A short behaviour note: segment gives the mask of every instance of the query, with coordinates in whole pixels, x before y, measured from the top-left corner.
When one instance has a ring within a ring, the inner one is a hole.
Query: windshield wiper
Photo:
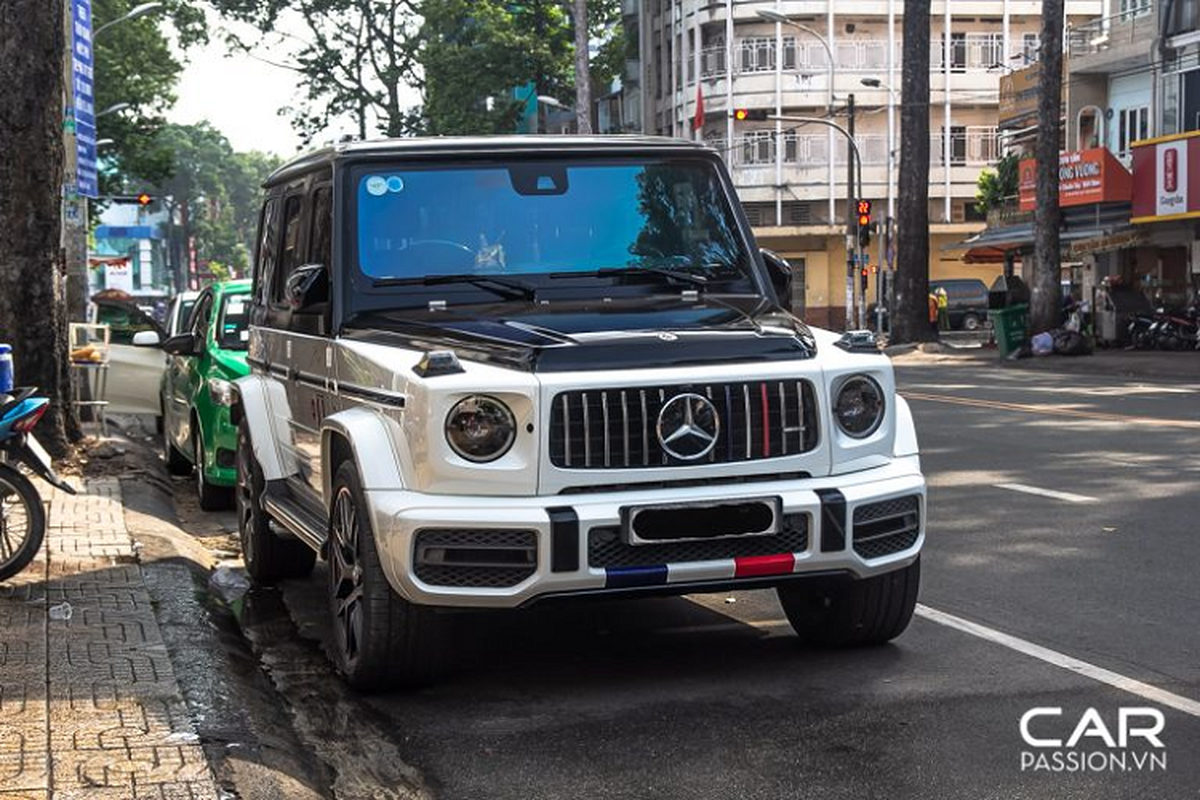
[[[508,277],[464,274],[426,276],[422,278],[378,278],[373,281],[373,286],[377,287],[411,285],[433,286],[460,283],[468,284],[494,293],[500,296],[515,299],[536,300],[536,287]]]
[[[705,289],[709,281],[707,277],[693,272],[660,266],[631,266],[629,267],[609,267],[591,271],[578,272],[568,271],[550,273],[550,278],[589,277],[618,277],[626,275],[655,275]]]

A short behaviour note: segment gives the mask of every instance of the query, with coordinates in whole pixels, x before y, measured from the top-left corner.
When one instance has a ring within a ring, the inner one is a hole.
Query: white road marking
[[[985,639],[1042,661],[1161,705],[1177,710],[1195,717],[1200,717],[1200,701],[1184,697],[1019,638],[923,605],[918,603],[915,614],[925,619]]]
[[[1092,502],[1098,501],[1094,497],[1070,493],[1013,483],[996,484],[996,487],[1008,490],[1047,497],[1073,503]]]

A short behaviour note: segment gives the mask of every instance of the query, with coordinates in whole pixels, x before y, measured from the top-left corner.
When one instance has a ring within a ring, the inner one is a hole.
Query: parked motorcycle
[[[19,572],[33,560],[41,546],[45,533],[46,521],[45,510],[37,488],[17,465],[22,464],[54,486],[73,495],[76,490],[57,476],[53,469],[51,459],[31,432],[49,405],[47,398],[35,397],[36,387],[19,388],[15,396],[0,393],[0,580],[6,580]]]

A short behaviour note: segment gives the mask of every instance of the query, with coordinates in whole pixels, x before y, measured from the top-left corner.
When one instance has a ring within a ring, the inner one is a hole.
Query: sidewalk
[[[124,520],[119,482],[115,479],[87,481],[86,492],[74,497],[39,486],[49,500],[47,540],[39,559],[11,581],[0,586],[0,800],[66,798],[97,800],[140,798],[218,800],[217,788],[182,699]]]
[[[1098,349],[1092,355],[1071,357],[1054,355],[1013,360],[1001,359],[995,348],[945,347],[935,353],[923,353],[901,345],[892,357],[897,364],[928,364],[937,363],[1071,374],[1085,374],[1134,379],[1200,382],[1200,352],[1129,351],[1121,349]]]

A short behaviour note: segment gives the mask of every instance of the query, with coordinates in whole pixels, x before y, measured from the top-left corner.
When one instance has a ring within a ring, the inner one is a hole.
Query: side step
[[[295,499],[284,481],[273,481],[268,483],[263,499],[263,506],[273,520],[299,539],[318,552],[323,554],[327,536],[327,521],[324,516],[316,513],[306,505]]]

